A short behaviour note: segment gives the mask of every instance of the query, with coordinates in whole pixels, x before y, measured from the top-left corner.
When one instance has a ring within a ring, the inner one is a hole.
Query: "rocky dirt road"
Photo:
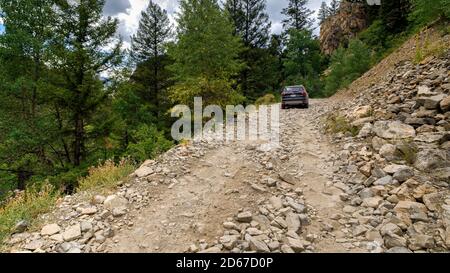
[[[260,141],[224,143],[206,140],[176,147],[156,159],[145,162],[116,192],[109,195],[86,198],[84,193],[64,197],[53,212],[40,218],[44,225],[38,230],[14,234],[7,242],[11,252],[57,252],[61,253],[124,252],[272,252],[294,253],[317,252],[447,252],[450,247],[450,99],[450,75],[447,68],[450,58],[441,58],[418,66],[407,62],[388,75],[384,81],[367,89],[355,98],[340,101],[337,97],[324,100],[312,100],[310,109],[292,109],[280,111],[281,145],[276,148]],[[341,129],[333,134],[324,133],[325,118]]]
[[[327,101],[323,100],[313,100],[310,109],[289,109],[281,112],[281,148],[267,150],[261,148],[263,143],[235,142],[228,144],[218,144],[206,149],[200,145],[201,156],[197,152],[191,157],[183,158],[183,153],[173,156],[184,159],[181,165],[184,171],[170,164],[162,166],[172,179],[168,182],[160,174],[146,175],[144,184],[138,183],[130,188],[141,192],[141,187],[148,192],[149,200],[145,207],[130,214],[133,225],[122,229],[107,246],[108,252],[145,252],[224,251],[242,252],[247,250],[296,252],[305,250],[321,252],[342,252],[363,250],[343,240],[339,243],[342,227],[337,220],[342,217],[341,212],[344,205],[338,196],[344,191],[333,186],[333,172],[337,168],[333,167],[334,149],[320,130],[320,123]],[[187,147],[184,151],[185,156],[193,152]],[[149,164],[149,168],[154,170],[156,165]]]

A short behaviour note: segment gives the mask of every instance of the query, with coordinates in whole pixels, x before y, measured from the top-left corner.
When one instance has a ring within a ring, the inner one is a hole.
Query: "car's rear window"
[[[287,87],[286,90],[287,92],[292,93],[300,93],[304,91],[304,88],[302,87]]]

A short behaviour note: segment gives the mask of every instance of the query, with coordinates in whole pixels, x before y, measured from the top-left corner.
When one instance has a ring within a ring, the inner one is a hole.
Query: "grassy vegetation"
[[[17,223],[22,220],[25,220],[31,224],[38,216],[51,210],[54,206],[60,194],[50,184],[46,184],[40,188],[34,187],[30,187],[24,192],[6,201],[3,207],[0,208],[0,251],[3,246],[2,244],[6,238],[12,234]]]
[[[99,166],[90,168],[88,176],[79,180],[78,191],[87,191],[99,193],[100,192],[106,192],[114,189],[126,180],[128,176],[134,171],[135,167],[129,160],[125,159],[116,164],[111,160],[107,161]]]
[[[349,133],[353,136],[357,136],[359,132],[360,129],[358,127],[351,125],[351,123],[344,117],[338,114],[332,114],[327,117],[326,122],[325,121],[327,131],[334,134],[340,133],[344,133],[345,134]]]
[[[400,158],[407,163],[411,165],[415,163],[417,155],[418,148],[412,143],[406,141],[401,144],[397,146],[397,152]]]
[[[419,33],[416,38],[416,51],[414,61],[414,63],[418,64],[422,62],[424,60],[431,56],[439,57],[443,56],[447,49],[448,49],[448,45],[444,44],[443,40],[439,40],[434,42],[430,41],[428,34],[428,30],[427,32],[426,29],[424,33]],[[424,37],[422,42],[421,36],[425,36]]]
[[[27,221],[29,225],[33,225],[39,215],[49,212],[55,205],[57,200],[61,195],[50,183],[45,183],[40,186],[36,184],[28,188],[25,192],[21,193],[16,196],[6,200],[0,208],[0,251],[5,247],[3,244],[4,240],[12,234],[17,223],[23,220]],[[127,177],[134,171],[135,167],[129,160],[123,160],[116,164],[111,159],[98,166],[90,168],[88,176],[79,180],[79,184],[78,191],[93,193],[106,193],[114,189],[122,183],[126,181]]]
[[[277,98],[272,94],[266,94],[266,95],[257,99],[255,103],[257,106],[262,105],[268,105],[273,104],[278,102]]]

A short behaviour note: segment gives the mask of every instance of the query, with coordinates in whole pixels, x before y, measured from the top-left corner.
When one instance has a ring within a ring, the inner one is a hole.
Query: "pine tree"
[[[410,0],[398,0],[396,1],[383,1],[381,7],[380,16],[387,31],[391,33],[397,33],[403,31],[408,24],[408,17],[410,10]]]
[[[150,1],[146,10],[141,13],[141,18],[137,34],[133,35],[132,40],[132,57],[137,63],[141,63],[147,61],[152,58],[156,59],[160,56],[165,54],[165,47],[172,34],[171,24],[167,15],[167,11],[160,8],[160,6],[152,1]]]
[[[321,25],[330,15],[330,9],[327,4],[326,2],[322,2],[321,6],[318,12],[318,16],[319,24]]]
[[[268,42],[271,25],[268,14],[266,12],[266,0],[227,0],[224,5],[225,8],[231,16],[235,26],[235,33],[240,36],[241,36],[244,42],[245,46],[257,48],[265,47]]]
[[[309,0],[290,0],[287,8],[283,9],[282,14],[288,17],[283,21],[284,29],[287,31],[291,29],[302,30],[311,28],[313,23],[313,19],[311,19],[311,16],[314,12],[310,10],[307,6]]]
[[[288,84],[293,85],[303,84],[310,92],[312,96],[318,95],[321,91],[320,84],[320,75],[323,70],[323,63],[322,56],[320,52],[320,48],[319,41],[313,37],[312,32],[308,30],[298,30],[292,29],[289,33],[289,38],[286,47],[286,56],[284,60],[284,64],[286,71],[286,75]]]
[[[0,169],[16,176],[17,188],[24,190],[28,180],[37,174],[46,173],[57,165],[59,154],[55,151],[52,140],[57,133],[49,105],[47,90],[52,89],[49,79],[49,72],[46,65],[50,60],[51,52],[51,46],[55,39],[54,28],[57,22],[52,0],[0,0],[0,7],[3,23],[6,28],[6,32],[0,36],[0,160]],[[1,179],[8,176],[1,174]]]
[[[151,0],[146,10],[142,12],[142,16],[137,33],[132,38],[131,56],[137,64],[137,68],[135,73],[132,78],[140,83],[146,90],[143,99],[150,103],[154,106],[153,112],[158,118],[161,114],[160,104],[162,93],[168,86],[168,71],[164,68],[170,63],[166,55],[166,46],[172,35],[172,27],[166,11],[152,1]]]
[[[86,141],[90,138],[100,137],[99,132],[92,132],[96,128],[93,123],[95,113],[99,113],[100,108],[108,96],[104,89],[100,78],[101,74],[120,62],[121,52],[121,41],[117,41],[115,34],[119,22],[110,18],[104,18],[102,13],[105,2],[104,0],[80,0],[78,1],[63,1],[59,3],[60,15],[63,21],[59,30],[60,44],[57,56],[57,68],[64,76],[64,81],[61,87],[65,91],[57,97],[59,105],[67,111],[67,130],[72,134],[72,157],[73,165],[80,166],[83,159],[86,159],[87,153]],[[105,45],[109,45],[111,49],[105,51]],[[87,132],[87,128],[91,128],[91,132]]]
[[[339,10],[340,6],[340,0],[332,0],[330,4],[329,11],[329,16],[333,16],[337,14]]]
[[[233,25],[227,14],[221,10],[216,0],[181,0],[180,5],[180,13],[177,30],[178,36],[178,43],[169,47],[168,53],[175,63],[168,68],[173,72],[175,85],[169,89],[171,99],[176,103],[192,105],[194,96],[202,96],[205,104],[215,104],[223,106],[241,99],[234,88],[234,78],[242,68],[242,64],[237,59],[242,49],[241,41],[238,37],[233,36]]]

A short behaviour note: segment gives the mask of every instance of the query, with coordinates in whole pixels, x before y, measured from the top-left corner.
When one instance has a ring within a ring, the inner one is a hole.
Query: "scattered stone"
[[[22,233],[26,231],[29,225],[29,222],[25,220],[20,220],[22,221],[17,222],[14,228],[14,233]]]
[[[266,253],[270,252],[270,250],[266,244],[262,241],[248,234],[246,234],[245,238],[249,243],[251,249],[259,253]]]
[[[79,224],[77,224],[67,228],[62,235],[64,240],[67,242],[69,242],[80,238],[82,234],[81,232],[81,228]]]
[[[410,250],[404,247],[394,247],[390,248],[390,249],[385,252],[387,253],[394,254],[398,254],[413,253]]]
[[[435,242],[433,238],[433,237],[426,235],[420,234],[416,234],[412,236],[409,241],[409,249],[415,251],[423,249],[430,249],[435,247]]]
[[[144,165],[145,166],[141,166],[138,170],[136,170],[134,174],[139,178],[147,177],[148,176],[154,173],[154,171],[153,169],[149,167]]]
[[[128,203],[128,202],[125,198],[117,196],[118,195],[110,195],[112,196],[108,196],[104,202],[104,207],[109,210],[111,211],[115,208],[120,208],[127,207]]]
[[[294,185],[296,184],[296,180],[294,176],[290,174],[285,172],[281,172],[280,174],[279,172],[279,178],[283,181],[289,184]]]
[[[97,195],[93,197],[92,202],[94,204],[102,204],[104,203],[106,199],[105,197],[100,195]]]
[[[81,231],[84,232],[88,232],[92,230],[93,228],[93,226],[91,222],[86,221],[82,221],[80,224]]]
[[[274,196],[269,199],[269,200],[271,204],[274,208],[274,209],[278,210],[282,208],[283,206],[281,198],[277,197],[278,196]]]
[[[113,216],[116,217],[120,217],[124,216],[127,212],[127,208],[125,207],[115,207],[117,208],[113,208],[112,213]]]
[[[89,207],[87,208],[78,208],[77,210],[80,214],[81,215],[92,215],[97,213],[97,208],[95,207]]]
[[[288,245],[295,253],[299,253],[304,251],[306,249],[300,240],[288,237],[287,239],[287,243]]]
[[[246,223],[250,223],[252,221],[253,217],[251,212],[242,212],[237,215],[237,221],[239,222]]]
[[[399,228],[396,224],[390,223],[388,223],[383,226],[382,227],[380,231],[382,236],[389,235],[393,235],[393,234],[401,236],[402,235],[402,231],[400,227]]]
[[[40,234],[42,235],[40,236],[50,236],[59,233],[61,230],[60,226],[56,224],[51,224],[44,226],[41,230]]]
[[[402,169],[396,171],[394,174],[393,178],[398,181],[400,182],[404,182],[413,177],[414,175],[414,171],[412,168],[405,166],[403,167],[405,168],[400,168]]]
[[[41,248],[43,245],[43,241],[41,240],[34,240],[30,242],[25,245],[24,248],[28,250],[34,251]]]
[[[297,233],[299,230],[301,226],[300,218],[299,218],[298,214],[292,213],[288,213],[286,216],[286,220],[288,231],[293,231],[291,232]]]

